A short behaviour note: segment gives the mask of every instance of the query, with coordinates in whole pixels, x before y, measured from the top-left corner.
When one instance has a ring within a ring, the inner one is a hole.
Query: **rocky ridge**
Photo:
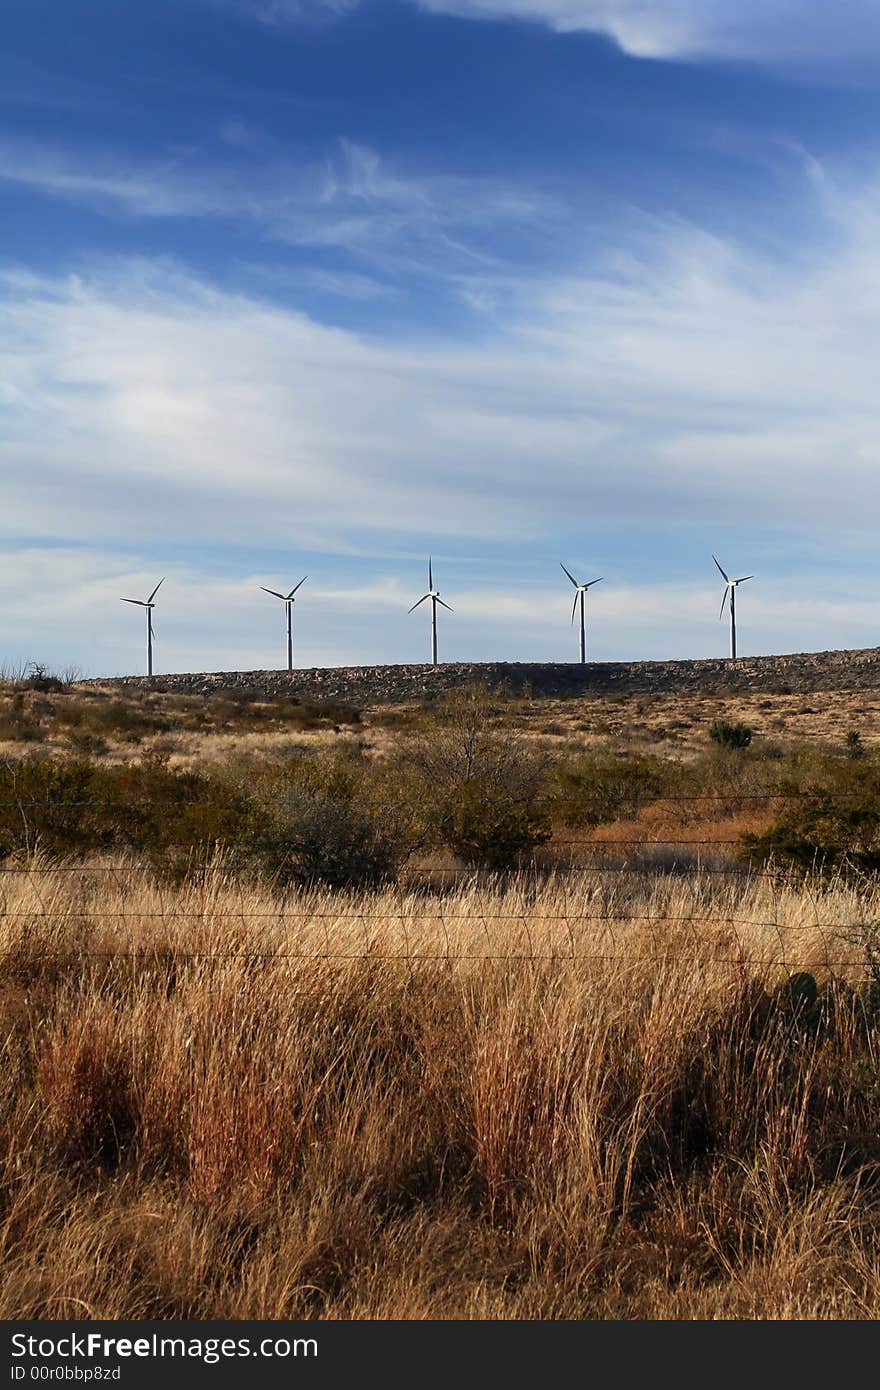
[[[728,694],[746,691],[785,694],[843,690],[880,690],[880,648],[726,659],[586,663],[446,663],[439,665],[385,665],[293,670],[267,670],[118,677],[82,682],[86,685],[145,688],[163,692],[209,696],[225,691],[251,691],[267,697],[289,696],[304,703],[337,700],[361,706],[394,704],[435,699],[451,689],[479,681],[507,688],[512,694],[554,698],[609,694],[620,695],[661,693]]]

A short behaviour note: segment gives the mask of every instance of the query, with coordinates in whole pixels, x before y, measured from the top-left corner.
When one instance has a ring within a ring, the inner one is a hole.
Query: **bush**
[[[741,749],[747,747],[752,742],[753,731],[748,725],[742,722],[733,722],[725,720],[717,720],[711,726],[709,732],[710,739],[721,747],[727,749]]]
[[[845,746],[848,756],[853,759],[863,758],[866,751],[859,731],[852,729],[847,732],[845,739]]]
[[[26,705],[25,696],[21,691],[17,691],[9,698],[0,702],[0,742],[33,742],[42,740],[43,731],[39,717],[32,704]]]
[[[880,763],[866,758],[847,762],[827,770],[824,784],[810,789],[794,801],[763,834],[743,836],[742,847],[746,858],[774,861],[825,876],[853,871],[875,875],[880,871]]]
[[[27,675],[18,682],[19,689],[35,691],[40,693],[61,692],[67,687],[64,679],[48,671],[43,663],[32,662],[29,666]]]
[[[557,770],[553,784],[554,812],[569,826],[589,826],[635,817],[643,807],[665,796],[675,795],[682,784],[682,772],[678,766],[655,758],[641,757],[626,758],[599,755],[584,757]]]
[[[410,755],[416,783],[417,813],[427,838],[446,846],[467,863],[498,870],[513,867],[523,854],[549,839],[549,819],[544,797],[545,760],[537,756],[520,738],[491,727],[499,696],[483,684],[452,693],[444,699],[416,750]]]
[[[37,759],[0,763],[0,854],[44,852],[61,858],[120,848],[141,852],[158,868],[177,875],[217,846],[238,844],[249,823],[249,804],[237,791],[199,772],[169,770],[166,757],[152,752],[136,764],[110,767],[98,766],[85,759]]]
[[[247,760],[229,771],[239,779],[252,806],[249,842],[256,864],[284,883],[319,883],[338,888],[372,888],[393,882],[412,845],[407,814],[392,797],[386,802],[380,801],[376,774],[360,748],[348,745],[316,754],[299,754],[280,764],[264,764],[257,769]]]
[[[471,779],[457,788],[446,790],[431,820],[443,843],[467,864],[497,870],[513,868],[521,857],[549,839],[549,830],[543,822],[545,813],[531,802],[530,797],[515,793],[511,799],[495,800],[478,781]]]
[[[336,889],[377,888],[395,882],[407,849],[392,818],[380,818],[367,806],[340,795],[289,784],[259,816],[253,842],[260,863],[281,881],[305,885],[320,884]]]
[[[45,758],[25,759],[18,761],[7,758],[0,765],[0,856],[5,857],[17,853],[32,854],[38,849],[50,854],[73,855],[85,853],[97,847],[94,830],[89,817],[92,774],[92,766],[85,760],[62,761]]]

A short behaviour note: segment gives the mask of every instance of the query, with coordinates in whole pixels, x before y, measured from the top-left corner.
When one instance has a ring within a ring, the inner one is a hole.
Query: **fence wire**
[[[880,926],[867,911],[857,920],[822,920],[819,900],[806,883],[769,870],[744,875],[769,901],[770,912],[738,912],[729,894],[736,892],[743,907],[749,907],[748,884],[725,892],[700,882],[711,870],[696,868],[688,875],[618,869],[610,900],[577,902],[566,872],[483,876],[455,868],[454,890],[464,888],[473,898],[463,902],[456,890],[445,899],[402,884],[354,902],[352,895],[299,890],[273,908],[235,879],[236,866],[226,862],[177,887],[162,883],[147,864],[120,862],[108,864],[6,864],[0,882],[0,975],[17,975],[35,960],[58,965],[92,961],[108,969],[116,963],[165,966],[192,962],[218,969],[287,962],[404,962],[410,969],[430,963],[452,968],[462,963],[611,962],[624,959],[728,965],[746,972],[820,970],[834,974],[868,971]],[[613,901],[616,893],[691,893],[692,910],[639,910],[640,904]],[[199,945],[206,928],[237,937],[231,947]],[[159,938],[140,944],[129,935],[138,927]],[[176,935],[189,924],[194,929],[192,945]],[[467,942],[455,939],[470,926],[474,932]],[[91,901],[92,889],[104,893],[104,901]]]

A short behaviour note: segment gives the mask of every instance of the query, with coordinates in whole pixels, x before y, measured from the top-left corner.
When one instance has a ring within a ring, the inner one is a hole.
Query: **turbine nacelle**
[[[124,598],[120,600],[137,606],[141,606],[147,608],[151,608],[155,606],[154,602],[155,596],[159,588],[164,581],[164,576],[158,583],[146,601]]]
[[[304,576],[287,595],[271,589],[264,586],[260,586],[261,590],[287,603],[295,601],[294,597],[297,591],[309,576]]]
[[[560,562],[561,567],[575,588],[579,592],[585,592],[595,584],[602,581],[602,577],[583,583],[579,583],[565,566]]]
[[[422,603],[429,599],[433,600],[450,611],[454,611],[440,596],[440,591],[431,589],[427,591],[407,612],[411,613]]]

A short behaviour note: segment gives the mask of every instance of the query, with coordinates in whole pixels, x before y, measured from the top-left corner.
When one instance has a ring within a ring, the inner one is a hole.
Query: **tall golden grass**
[[[598,873],[461,882],[440,893],[274,895],[219,864],[198,882],[170,889],[141,869],[97,863],[73,871],[40,864],[2,875],[0,1314],[7,1318],[798,1318],[875,1316],[880,1302],[880,1096],[873,1006],[852,924],[880,917],[879,894],[841,887],[815,895],[766,878]],[[818,995],[795,973],[813,972]]]

